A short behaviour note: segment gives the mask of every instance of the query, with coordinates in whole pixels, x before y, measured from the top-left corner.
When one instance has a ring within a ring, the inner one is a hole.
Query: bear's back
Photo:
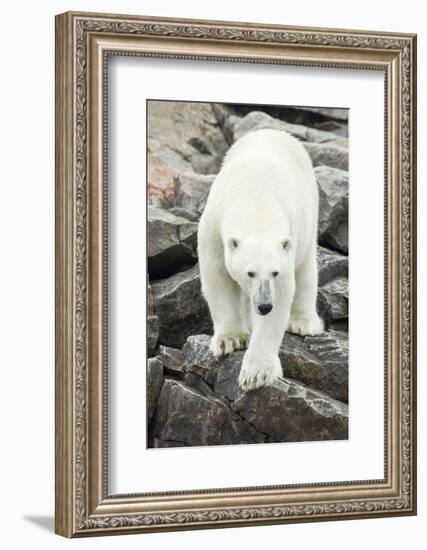
[[[280,161],[282,165],[296,163],[304,170],[312,170],[312,164],[310,158],[303,145],[294,137],[285,131],[270,129],[260,129],[246,134],[239,139],[231,146],[224,159],[224,166],[232,162],[238,161],[241,163],[257,161],[260,162],[264,160],[272,162]]]

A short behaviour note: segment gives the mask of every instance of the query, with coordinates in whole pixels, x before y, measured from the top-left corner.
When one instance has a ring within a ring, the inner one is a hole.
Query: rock
[[[233,140],[228,138],[227,133],[227,124],[230,118],[234,116],[242,117],[255,110],[263,112],[274,118],[293,124],[296,124],[327,131],[343,136],[348,136],[348,109],[339,108],[335,109],[325,108],[289,106],[259,105],[256,106],[248,104],[213,104],[213,108],[215,115],[225,134],[228,141],[231,144]]]
[[[215,178],[215,175],[209,175],[195,174],[189,172],[178,175],[176,187],[175,205],[185,210],[195,217],[199,218],[204,208],[210,189]]]
[[[212,105],[208,103],[180,102],[171,101],[149,101],[147,110],[148,130],[147,148],[148,154],[148,188],[149,194],[161,195],[169,202],[173,202],[175,194],[175,178],[177,174],[194,170],[203,173],[216,173],[218,167],[229,146],[213,112]]]
[[[348,127],[347,123],[340,123],[334,120],[330,119],[325,119],[324,121],[314,122],[312,125],[314,128],[325,131],[332,132],[338,136],[346,138],[346,147],[348,147]],[[342,145],[344,147],[344,141]]]
[[[184,368],[185,372],[192,372],[200,376],[207,381],[209,385],[213,387],[214,391],[230,400],[235,400],[243,393],[238,384],[238,376],[243,356],[243,352],[239,352],[228,355],[220,359],[215,358],[209,349],[210,339],[211,337],[205,334],[190,336],[183,348],[184,358]]]
[[[186,160],[194,151],[224,154],[228,147],[210,103],[182,101],[149,101],[147,110],[148,128],[148,145],[150,153],[154,153],[160,148],[166,147],[171,151],[175,151]]]
[[[330,167],[322,166],[315,169],[316,178],[319,190],[319,223],[318,227],[319,243],[333,248],[344,253],[348,254],[348,174],[341,170],[335,169]]]
[[[154,278],[165,277],[174,273],[184,266],[194,264],[197,259],[197,223],[191,222],[185,218],[179,217],[165,210],[148,206],[148,232],[147,236],[148,254],[148,270],[150,277]]]
[[[200,153],[203,154],[209,155],[212,153],[207,145],[200,137],[196,136],[197,137],[192,137],[186,142],[190,145]]]
[[[348,402],[348,336],[346,332],[330,331],[318,336],[300,336],[286,333],[279,354],[285,376],[299,381],[310,387],[323,391],[338,401]]]
[[[191,163],[182,159],[177,152],[169,151],[166,147],[152,155],[148,150],[147,175],[147,184],[149,199],[151,203],[155,198],[163,204],[167,206],[171,204],[175,195],[175,180],[177,172],[185,171],[191,168]]]
[[[347,148],[342,146],[342,141],[339,139],[326,143],[304,143],[304,146],[309,154],[314,167],[321,166],[329,166],[338,169],[348,171],[348,152]]]
[[[179,381],[166,378],[161,391],[153,422],[152,435],[153,444],[157,447],[180,446],[204,446],[263,442],[266,438],[231,410],[229,406],[218,398],[212,393],[209,397]]]
[[[314,107],[297,107],[296,109],[313,113],[321,115],[328,119],[333,119],[348,122],[348,108],[336,108]]]
[[[325,284],[318,289],[317,308],[319,315],[326,321],[334,321],[343,319],[348,317],[348,278],[340,277]]]
[[[330,166],[330,167],[342,170],[348,170],[348,150],[341,146],[341,139],[334,142],[332,141],[328,143],[302,143],[309,154],[314,167],[321,166]]]
[[[177,374],[183,374],[185,371],[185,356],[183,350],[161,345],[163,346],[160,346],[158,359],[161,360],[164,368],[168,373]]]
[[[289,379],[276,380],[271,387],[265,387],[246,393],[239,399],[232,404],[232,408],[260,432],[269,434],[276,441],[311,441],[348,439],[348,405],[335,400],[316,390],[312,390]]]
[[[154,207],[160,209],[169,209],[171,204],[167,201],[165,199],[162,195],[155,195],[151,194],[148,198],[148,206],[150,207]]]
[[[204,175],[216,175],[220,170],[222,164],[223,156],[214,156],[206,154],[200,154],[198,155],[193,155],[192,158],[191,165],[193,169],[197,174]]]
[[[150,424],[156,408],[159,396],[163,383],[163,364],[158,358],[149,358],[147,364],[147,409],[148,425]]]
[[[206,335],[190,336],[181,351],[161,346],[159,355],[156,359],[162,362],[166,375],[152,424],[150,440],[153,446],[234,444],[267,441],[308,441],[328,439],[344,439],[348,437],[348,409],[346,404],[335,399],[323,391],[311,388],[291,378],[283,378],[270,387],[263,388],[245,393],[238,386],[238,377],[244,352],[236,352],[222,359],[215,359],[209,350],[210,337]],[[348,379],[346,335],[332,332],[318,337],[303,337],[286,335],[280,356],[285,365],[285,374],[291,373],[318,387],[326,388],[334,395],[346,400]]]
[[[184,364],[187,370],[195,368],[200,370],[199,372],[201,375],[204,370],[208,375],[219,366],[218,360],[214,357],[209,348],[211,336],[206,334],[198,334],[196,335],[190,335],[187,339],[182,350],[184,360]],[[225,356],[224,361],[226,361],[230,356]]]
[[[348,315],[348,257],[322,247],[318,247],[319,284],[317,304],[317,308],[320,315],[326,322],[331,323],[347,319]]]
[[[159,321],[158,317],[155,312],[154,299],[151,287],[148,282],[147,295],[147,352],[149,357],[153,356],[157,347],[158,340],[159,336]]]
[[[339,277],[348,277],[348,256],[327,249],[319,245],[317,257],[318,265],[318,277],[319,287]]]
[[[346,137],[347,129],[347,110],[298,107],[260,107],[258,112],[253,110],[253,106],[224,104],[164,101],[149,101],[147,111],[148,130],[147,149],[148,162],[147,169],[147,181],[149,198],[157,197],[169,206],[174,202],[175,192],[176,176],[186,172],[194,172],[202,174],[217,174],[224,156],[233,141],[248,131],[263,128],[274,128],[286,130],[304,142],[315,166],[327,165],[341,169],[348,169],[348,141]]]
[[[346,319],[340,319],[331,321],[329,325],[329,330],[335,330],[344,333],[348,335],[348,318],[344,318]]]
[[[200,217],[198,213],[196,213],[186,210],[183,208],[176,206],[174,206],[168,210],[169,212],[170,213],[176,216],[187,219],[189,221],[195,222],[197,223]]]
[[[274,118],[263,112],[257,111],[252,111],[242,118],[231,115],[228,119],[228,124],[231,129],[234,140],[238,139],[249,132],[261,129],[272,129],[283,130],[288,132],[302,141],[304,146],[309,154],[314,166],[318,166],[325,165],[344,170],[348,170],[348,140],[344,137],[339,137],[333,132],[328,132],[296,124],[291,124],[276,118]]]
[[[198,265],[165,279],[153,282],[152,287],[156,308],[156,312],[159,318],[160,327],[159,342],[164,345],[174,347],[179,347],[183,346],[188,336],[200,332],[212,333],[212,325],[207,304],[202,295]]]
[[[336,108],[338,109],[307,107],[284,106],[276,109],[277,112],[271,112],[269,108],[268,112],[273,116],[281,119],[287,122],[307,126],[321,130],[332,132],[338,135],[348,137],[348,109]]]
[[[155,308],[154,299],[149,279],[148,277],[147,288],[147,316],[151,316],[155,315]]]
[[[320,336],[304,337],[286,333],[279,353],[284,375],[327,393],[335,399],[347,402],[348,398],[348,334],[335,331],[329,331]],[[193,372],[204,378],[215,392],[224,396],[233,402],[244,394],[237,383],[244,352],[236,352],[221,359],[216,359],[209,350],[210,336],[204,335],[189,336],[182,350],[184,355],[182,372]]]
[[[331,132],[327,132],[296,124],[291,124],[273,117],[261,111],[252,111],[244,117],[237,120],[233,119],[234,124],[232,128],[234,140],[238,139],[249,132],[262,129],[270,129],[283,130],[288,132],[295,137],[305,142],[323,143],[336,140],[338,136]]]
[[[213,112],[218,122],[229,145],[230,145],[234,142],[233,129],[234,125],[238,118],[236,109],[233,105],[227,104],[213,103],[212,106]]]

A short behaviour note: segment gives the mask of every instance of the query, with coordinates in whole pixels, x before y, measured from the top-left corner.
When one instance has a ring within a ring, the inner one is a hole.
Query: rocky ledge
[[[287,335],[281,353],[287,367],[282,378],[276,381],[273,386],[244,393],[238,386],[238,378],[243,352],[237,352],[221,360],[214,358],[209,350],[209,336],[205,335],[190,336],[182,350],[162,346],[157,357],[149,359],[147,375],[148,412],[152,419],[149,432],[149,445],[156,447],[238,444],[246,443],[346,439],[348,435],[348,405],[334,397],[347,399],[347,370],[342,351],[347,344],[341,335],[330,336],[325,343],[314,345],[313,339]]]

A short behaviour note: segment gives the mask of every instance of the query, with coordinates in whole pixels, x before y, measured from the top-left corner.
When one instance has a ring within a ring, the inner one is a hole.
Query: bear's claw
[[[239,351],[244,350],[247,348],[249,340],[249,335],[245,334],[241,334],[239,335],[223,335],[213,336],[211,341],[210,348],[213,354],[217,357],[223,357],[235,351]]]
[[[260,357],[246,358],[245,355],[239,376],[239,386],[245,391],[247,391],[266,386],[272,385],[276,380],[282,376],[282,370],[279,358],[275,356],[267,357]]]

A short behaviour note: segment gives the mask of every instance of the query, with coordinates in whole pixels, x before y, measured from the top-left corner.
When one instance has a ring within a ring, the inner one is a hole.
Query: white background
[[[192,61],[117,57],[110,60],[109,165],[109,269],[109,449],[109,494],[207,488],[214,488],[375,479],[383,479],[384,447],[383,442],[384,378],[383,271],[384,215],[384,72],[276,66],[228,63],[203,63]],[[279,104],[348,107],[350,111],[350,232],[350,273],[349,440],[345,441],[254,445],[194,448],[146,449],[145,367],[146,357],[144,326],[146,294],[144,285],[146,265],[144,236],[146,228],[145,207],[145,98],[169,99],[172,93],[175,100],[201,100]],[[173,92],[167,85],[174,81]],[[367,316],[366,303],[371,310]]]
[[[6,548],[62,548],[68,545],[81,548],[141,548],[160,549],[172,546],[177,549],[230,547],[237,544],[252,549],[271,544],[292,547],[305,548],[315,544],[317,548],[342,549],[374,548],[378,545],[385,549],[422,548],[422,534],[427,528],[425,512],[425,429],[426,407],[421,397],[426,391],[425,360],[425,319],[426,297],[422,283],[419,289],[419,445],[419,516],[415,517],[176,533],[67,541],[53,535],[54,461],[53,389],[54,339],[53,289],[54,275],[53,251],[54,181],[54,14],[70,9],[185,17],[239,20],[288,24],[423,32],[422,3],[412,0],[394,4],[388,1],[347,3],[341,1],[284,3],[268,0],[258,3],[220,1],[215,2],[150,0],[142,2],[120,1],[30,2],[17,1],[3,5],[1,43],[2,58],[1,107],[2,194],[0,203],[1,251],[0,319],[2,380],[1,385],[1,490],[2,546]],[[426,175],[421,151],[425,151],[426,108],[420,101],[418,133],[419,155],[419,282],[425,278],[425,225],[422,214],[426,207],[426,195],[422,185]],[[419,62],[418,87],[420,98],[426,87],[423,33],[419,38]]]

